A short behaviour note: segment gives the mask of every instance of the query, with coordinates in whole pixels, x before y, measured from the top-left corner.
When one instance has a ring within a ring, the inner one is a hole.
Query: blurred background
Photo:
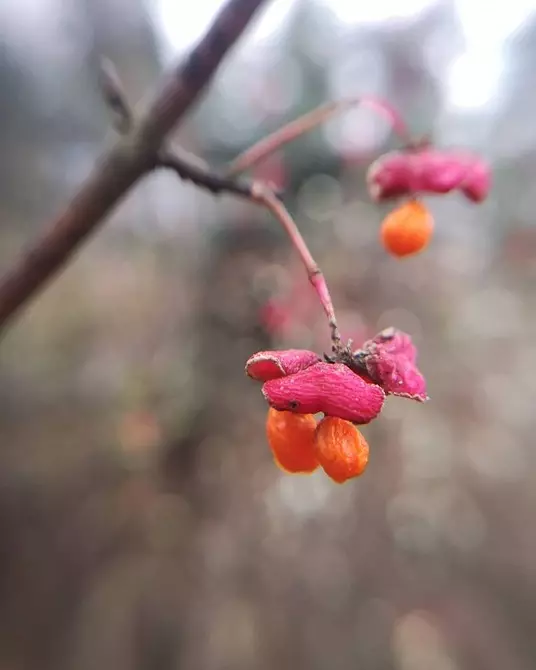
[[[363,430],[371,446],[371,460],[364,476],[339,487],[320,473],[307,477],[283,475],[273,463],[264,434],[266,407],[258,386],[243,375],[245,359],[260,348],[294,346],[324,351],[330,346],[324,317],[295,255],[274,221],[253,206],[229,197],[215,198],[162,172],[149,177],[132,192],[61,276],[34,301],[2,339],[0,359],[0,670],[201,669],[533,670],[536,666],[536,467],[534,450],[536,385],[536,189],[536,1],[500,0],[489,6],[470,0],[272,0],[226,61],[209,92],[172,139],[220,166],[267,132],[327,99],[363,94],[382,95],[400,110],[415,134],[429,132],[440,146],[462,146],[480,153],[493,164],[495,187],[487,203],[474,207],[455,195],[427,200],[436,220],[436,234],[427,253],[401,262],[388,256],[378,243],[378,228],[389,207],[372,205],[363,186],[366,168],[377,155],[398,145],[385,121],[364,108],[346,113],[263,162],[252,175],[285,188],[285,199],[328,278],[344,335],[360,342],[388,324],[407,330],[418,345],[432,400],[426,406],[391,397],[381,417]],[[74,192],[114,134],[96,82],[100,56],[112,58],[134,103],[151,94],[160,73],[195,44],[222,3],[218,0],[0,0],[0,270],[7,269],[18,252]]]

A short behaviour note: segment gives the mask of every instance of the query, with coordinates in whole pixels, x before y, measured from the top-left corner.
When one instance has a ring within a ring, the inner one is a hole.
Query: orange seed
[[[365,439],[353,423],[336,417],[326,417],[318,423],[315,438],[316,455],[320,464],[328,476],[338,483],[342,483],[351,478],[361,475],[366,468],[369,456],[369,446]]]
[[[283,471],[291,473],[312,473],[318,466],[318,461],[315,454],[315,433],[317,422],[313,414],[299,414],[287,411],[280,411],[270,408],[267,415],[266,428],[267,439],[276,463]]]
[[[382,244],[388,252],[397,257],[403,257],[420,252],[427,246],[432,236],[434,224],[433,218],[428,209],[420,201],[413,199],[404,203],[387,215],[382,224],[380,232]]]

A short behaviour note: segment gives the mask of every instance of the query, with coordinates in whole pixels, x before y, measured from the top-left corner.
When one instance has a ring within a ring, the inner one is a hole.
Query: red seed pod
[[[378,385],[366,381],[343,364],[334,364],[319,362],[296,374],[268,381],[263,386],[262,392],[271,407],[280,410],[287,410],[298,413],[322,413],[339,417],[360,424],[367,424],[381,412],[386,394]]]

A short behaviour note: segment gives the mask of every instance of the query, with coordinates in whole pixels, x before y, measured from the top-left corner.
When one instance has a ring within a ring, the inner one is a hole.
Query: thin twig
[[[314,259],[294,220],[279,198],[279,194],[275,192],[267,186],[258,182],[250,182],[233,178],[223,177],[212,171],[201,162],[193,163],[190,157],[174,151],[162,150],[158,156],[156,166],[174,171],[179,178],[193,183],[215,194],[225,192],[240,196],[261,205],[273,214],[281,224],[299,255],[305,267],[308,277],[316,292],[328,318],[334,351],[340,350],[341,337],[338,328],[334,308],[325,279],[318,265]]]
[[[408,128],[400,115],[387,101],[371,96],[365,96],[357,98],[350,98],[324,104],[301,116],[264,138],[245,151],[230,163],[224,174],[229,177],[237,176],[257,164],[282,147],[330,119],[334,115],[361,104],[368,106],[388,119],[394,131],[407,143],[411,142]],[[306,269],[309,279],[317,294],[328,319],[334,354],[339,355],[347,351],[348,347],[343,347],[333,304],[325,278],[320,268],[312,256],[308,247],[290,214],[272,192],[261,185],[256,185],[255,199],[269,209],[279,221],[287,233],[291,242],[297,251]]]
[[[135,122],[130,133],[119,139],[96,165],[87,180],[65,209],[15,262],[13,267],[0,279],[0,329],[5,327],[23,305],[29,301],[69,260],[80,245],[97,227],[142,176],[154,168],[163,140],[193,105],[212,78],[224,57],[242,33],[265,0],[228,0],[206,33],[189,55],[177,68],[168,74],[154,100],[144,115]]]
[[[388,102],[372,96],[366,96],[358,98],[350,98],[322,105],[301,116],[259,141],[231,162],[224,174],[229,177],[236,176],[254,166],[279,149],[328,120],[333,116],[360,104],[368,106],[388,119],[396,133],[406,142],[410,141],[409,132],[405,123],[399,114]],[[320,268],[312,256],[308,247],[290,214],[272,192],[264,187],[257,185],[255,192],[255,199],[269,209],[279,221],[287,233],[291,242],[297,251],[306,269],[309,280],[317,294],[328,319],[331,332],[333,350],[338,356],[344,350],[333,304],[325,278]]]
[[[182,180],[187,181],[216,195],[226,193],[238,196],[253,201],[255,201],[254,182],[244,178],[228,177],[212,168],[198,156],[173,147],[173,150],[163,148],[158,154],[153,168],[161,168],[171,170]],[[281,190],[270,189],[276,198],[281,198],[283,194]]]
[[[157,161],[155,166],[174,171],[181,180],[189,181],[198,186],[203,188],[216,195],[223,192],[233,194],[250,200],[254,199],[252,188],[253,184],[247,180],[231,178],[221,176],[214,171],[204,167],[200,164],[196,164],[191,162],[186,158],[177,153],[166,150],[162,150],[158,155]]]
[[[278,199],[274,193],[261,184],[254,184],[254,197],[257,202],[265,207],[278,219],[304,264],[309,280],[317,294],[328,319],[331,332],[331,337],[334,351],[338,351],[341,347],[341,338],[333,304],[325,278],[320,268],[313,257],[294,220],[282,202]]]
[[[398,113],[388,102],[372,96],[364,96],[357,98],[350,98],[324,104],[301,116],[265,137],[241,154],[229,164],[226,172],[227,176],[237,175],[247,170],[260,162],[283,146],[293,141],[328,120],[335,115],[361,104],[369,107],[387,118],[397,135],[406,142],[410,142],[410,137],[406,124]]]

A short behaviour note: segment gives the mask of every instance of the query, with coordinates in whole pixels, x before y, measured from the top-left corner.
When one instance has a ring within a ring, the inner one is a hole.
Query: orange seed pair
[[[280,411],[270,408],[268,412],[266,427],[268,441],[276,463],[283,471],[294,473],[311,473],[320,465],[329,477],[339,483],[362,474],[368,464],[369,447],[364,437],[351,422],[335,417],[324,417],[318,424],[313,414],[297,414],[286,411]]]

